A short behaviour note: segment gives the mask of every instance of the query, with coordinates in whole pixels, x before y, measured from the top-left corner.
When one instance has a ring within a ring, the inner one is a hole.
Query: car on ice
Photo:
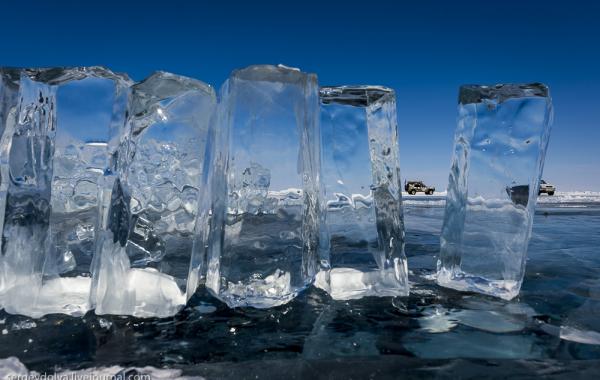
[[[406,192],[412,195],[414,195],[418,192],[423,192],[427,195],[433,195],[435,191],[435,187],[430,187],[426,185],[421,181],[405,181],[405,186],[404,188]]]
[[[554,195],[555,191],[556,190],[554,185],[548,183],[544,180],[541,180],[540,182],[540,186],[538,191],[538,195],[545,193],[550,196]]]

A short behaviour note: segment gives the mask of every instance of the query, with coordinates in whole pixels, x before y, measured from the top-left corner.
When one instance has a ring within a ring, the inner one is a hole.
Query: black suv
[[[422,181],[405,181],[405,186],[404,188],[406,192],[412,195],[416,194],[418,192],[423,192],[427,195],[431,195],[435,193],[435,188],[426,186]]]

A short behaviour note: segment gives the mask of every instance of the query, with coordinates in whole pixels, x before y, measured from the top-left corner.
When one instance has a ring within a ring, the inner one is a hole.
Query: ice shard
[[[113,186],[103,210],[94,269],[94,285],[93,296],[97,314],[117,314],[144,317],[164,317],[173,315],[184,306],[196,289],[202,272],[205,250],[209,201],[206,190],[211,134],[211,121],[216,105],[216,98],[213,88],[200,81],[164,72],[158,72],[132,87],[128,110],[127,130],[129,134],[124,140],[122,149],[124,153],[118,163],[115,174],[106,178]]]
[[[103,174],[110,169],[114,161],[112,153],[116,146],[124,124],[125,108],[130,79],[100,67],[81,68],[28,69],[19,71],[17,105],[6,108],[5,101],[13,96],[3,91],[3,119],[6,125],[0,143],[0,151],[2,238],[3,291],[1,303],[8,312],[37,317],[51,313],[82,315],[89,309],[92,260]]]
[[[21,70],[17,68],[0,68],[0,136],[1,136],[6,126],[7,118],[12,109],[16,106],[18,97],[19,85]]]
[[[377,86],[341,86],[337,87],[322,87],[320,91],[321,114],[322,170],[321,180],[325,198],[322,202],[326,219],[325,229],[328,233],[328,245],[321,244],[322,248],[329,249],[329,270],[322,270],[317,277],[316,285],[327,290],[334,299],[350,299],[368,296],[408,296],[407,266],[404,251],[404,228],[402,211],[395,95],[393,89]]]
[[[441,236],[441,249],[438,265],[437,281],[440,285],[464,291],[474,291],[510,300],[518,295],[524,275],[526,255],[542,171],[548,143],[552,119],[552,107],[548,89],[545,85],[536,83],[487,86],[468,85],[460,87],[458,124],[455,136],[455,145],[449,181],[444,221]]]
[[[213,212],[206,284],[212,293],[232,307],[245,306],[264,308],[278,305],[288,302],[313,281],[318,265],[317,251],[318,237],[319,150],[318,113],[318,89],[316,76],[283,66],[258,65],[234,71],[223,87],[220,105],[215,163]]]

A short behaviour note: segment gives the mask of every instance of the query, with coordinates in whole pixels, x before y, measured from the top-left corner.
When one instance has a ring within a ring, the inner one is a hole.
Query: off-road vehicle
[[[538,190],[538,195],[540,195],[543,193],[545,193],[549,195],[550,196],[554,195],[555,191],[555,186],[550,184],[543,180],[541,180],[540,183],[539,192]]]
[[[404,188],[406,192],[412,195],[416,194],[418,192],[423,192],[427,195],[431,195],[435,193],[435,188],[426,186],[422,181],[405,181],[405,186]]]

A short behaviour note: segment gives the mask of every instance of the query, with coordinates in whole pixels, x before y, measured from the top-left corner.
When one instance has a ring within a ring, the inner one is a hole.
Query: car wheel
[[[416,194],[416,191],[415,190],[411,190],[409,193],[409,194],[414,195]]]
[[[554,194],[554,192],[548,192],[549,197],[550,196],[553,196]]]

